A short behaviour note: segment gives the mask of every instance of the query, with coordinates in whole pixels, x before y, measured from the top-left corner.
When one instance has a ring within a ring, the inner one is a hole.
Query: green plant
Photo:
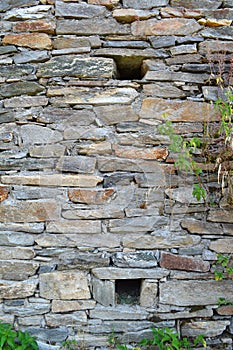
[[[175,166],[178,170],[193,174],[196,176],[197,182],[193,186],[193,190],[192,194],[199,202],[202,198],[205,202],[207,194],[200,176],[203,170],[199,167],[197,162],[193,159],[193,155],[196,149],[201,147],[202,143],[201,139],[197,137],[194,137],[189,140],[184,139],[182,136],[175,133],[173,125],[171,121],[166,121],[165,124],[161,125],[158,129],[160,133],[169,137],[170,143],[168,147],[169,150],[175,153],[177,157],[174,163]],[[166,115],[163,116],[166,117]]]
[[[37,350],[39,349],[36,341],[34,337],[33,337],[27,332],[13,330],[13,326],[9,324],[0,322],[0,350]]]
[[[225,298],[221,297],[218,299],[218,305],[219,307],[227,305],[233,305],[233,302],[229,301],[231,300],[226,300]]]
[[[216,281],[222,280],[222,279],[231,277],[232,274],[233,276],[233,269],[230,265],[231,261],[231,256],[227,256],[222,254],[217,254],[217,259],[216,263],[212,266],[214,270],[214,276]]]
[[[191,343],[186,337],[182,338],[179,337],[178,333],[174,332],[174,330],[167,328],[152,328],[152,332],[153,338],[151,339],[145,338],[140,342],[139,347],[129,348],[133,350],[148,349],[155,349],[155,345],[157,350],[192,350],[193,347],[197,347],[199,345],[206,347],[206,343],[202,335],[197,336]],[[119,350],[128,350],[128,347],[125,345],[120,345],[116,347]]]
[[[62,346],[61,349],[64,350],[72,350],[73,348],[73,346],[77,345],[77,341],[74,339],[72,340],[64,340],[66,341],[62,342]]]

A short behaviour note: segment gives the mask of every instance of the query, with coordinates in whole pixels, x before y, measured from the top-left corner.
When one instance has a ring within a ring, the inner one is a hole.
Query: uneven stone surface
[[[190,271],[197,271],[206,272],[208,271],[210,267],[209,263],[197,258],[195,259],[188,257],[182,257],[172,254],[163,252],[161,256],[160,262],[160,266],[167,269],[174,269]]]
[[[84,273],[80,271],[75,272],[71,272],[65,271],[67,272],[46,273],[40,275],[40,291],[41,297],[48,299],[62,299],[66,300],[75,299],[90,299],[90,294],[89,289],[87,283],[87,279]]]
[[[55,203],[51,201],[41,201],[43,202],[35,201],[27,202],[23,202],[17,205],[13,205],[3,204],[0,208],[0,221],[3,222],[42,222],[46,221],[55,220],[59,218],[60,210],[60,206]]]
[[[230,298],[233,281],[222,281],[219,284],[218,281],[178,281],[169,281],[160,285],[160,302],[163,304],[169,304],[182,306],[195,305],[211,305],[217,304],[219,298],[223,297],[227,299]],[[195,289],[195,293],[191,292]]]
[[[79,58],[72,55],[71,56],[67,55],[65,62],[62,56],[55,57],[48,61],[49,62],[42,63],[38,70],[37,75],[39,77],[67,76],[72,76],[82,78],[89,78],[93,77],[98,78],[112,78],[114,74],[115,69],[113,60],[108,58]]]
[[[77,349],[102,350],[109,348],[109,339],[113,338],[130,348],[145,337],[152,338],[151,328],[171,328],[179,331],[182,336],[194,337],[204,333],[208,349],[219,350],[231,348],[233,331],[232,310],[232,275],[216,282],[214,273],[217,260],[222,254],[232,268],[233,231],[232,206],[227,201],[230,192],[226,180],[222,189],[218,179],[227,180],[224,173],[217,169],[215,160],[229,157],[227,152],[217,153],[227,145],[218,131],[221,114],[215,104],[233,84],[232,75],[233,29],[232,25],[233,5],[231,0],[1,0],[0,5],[0,279],[0,319],[18,329],[26,330],[35,337],[41,350],[59,350],[63,341],[76,341]],[[171,135],[177,142],[201,139],[202,148],[193,148],[192,157],[203,171],[197,178],[192,172],[179,169],[177,162],[183,155],[170,147]],[[193,184],[203,184],[208,194],[205,202],[193,196]],[[209,146],[205,136],[213,133],[216,137]],[[167,122],[170,129],[164,134],[160,128]],[[208,152],[216,152],[212,160],[205,158]],[[219,306],[221,299],[226,305]]]
[[[34,49],[51,49],[52,45],[51,40],[47,34],[42,34],[44,33],[39,34],[29,33],[31,34],[25,33],[27,34],[19,34],[11,35],[13,34],[6,35],[3,39],[3,44],[7,44],[20,46],[27,47]]]

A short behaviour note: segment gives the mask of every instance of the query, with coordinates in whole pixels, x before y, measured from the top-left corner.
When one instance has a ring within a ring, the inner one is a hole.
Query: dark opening
[[[143,76],[141,68],[142,62],[144,58],[142,57],[125,57],[119,56],[121,57],[115,57],[115,61],[117,66],[117,79],[122,80],[140,80],[144,77]]]
[[[128,280],[116,280],[115,282],[116,302],[118,304],[131,304],[129,305],[135,304],[139,304],[140,293],[141,287],[141,279],[132,279]]]

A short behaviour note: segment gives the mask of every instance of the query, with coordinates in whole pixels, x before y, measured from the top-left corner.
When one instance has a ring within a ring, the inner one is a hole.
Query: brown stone
[[[184,228],[188,230],[188,232],[196,234],[210,234],[210,235],[214,234],[219,235],[223,235],[224,233],[223,229],[220,228],[218,224],[209,223],[207,222],[203,222],[203,221],[190,218],[188,219],[186,219],[182,220],[181,224],[182,228]]]
[[[218,308],[217,309],[217,313],[220,315],[229,316],[233,315],[233,305],[225,305],[223,306],[222,306]]]
[[[1,202],[8,198],[9,191],[10,191],[9,187],[4,186],[0,186],[0,202]]]
[[[117,5],[118,4],[120,0],[87,0],[88,4],[102,5],[105,6],[110,9]],[[68,0],[64,0],[66,1]]]
[[[166,159],[168,155],[168,151],[167,148],[161,148],[157,147],[151,148],[147,148],[141,149],[143,148],[129,147],[120,147],[116,145],[114,148],[115,154],[117,157],[133,159],[157,160],[161,161]]]
[[[51,40],[47,34],[43,33],[28,33],[24,34],[13,34],[5,35],[5,36],[2,41],[3,44],[6,45],[8,44],[32,48],[33,49],[37,49],[41,50],[42,49],[46,49],[50,50],[52,48],[52,44]]]
[[[232,211],[220,210],[211,210],[207,218],[208,221],[216,222],[233,223],[233,218]]]
[[[209,248],[214,251],[218,253],[227,253],[231,254],[233,250],[233,238],[225,238],[223,239],[218,239],[210,243],[210,244]]]
[[[180,8],[166,7],[161,9],[161,14],[162,18],[172,18],[176,17],[193,18],[200,18],[201,14],[202,16],[202,11],[200,10],[194,10],[196,9],[191,10]]]
[[[155,35],[159,36],[164,35],[190,35],[196,32],[202,28],[194,19],[172,18],[170,19],[164,19],[159,21],[154,19],[145,20],[140,22],[136,21],[132,24],[131,30],[133,35],[138,36],[146,36]]]
[[[56,202],[52,201],[46,201],[42,202],[36,201],[29,201],[25,202],[23,201],[15,205],[2,205],[0,208],[0,222],[40,222],[54,220],[59,219],[60,211],[60,207]]]
[[[30,175],[4,175],[1,179],[2,183],[9,184],[17,184],[32,185],[47,186],[76,187],[91,187],[95,186],[102,181],[102,177],[91,175],[73,175],[51,174],[34,174]]]
[[[49,34],[54,34],[56,26],[56,23],[53,21],[46,21],[41,19],[41,20],[30,21],[26,22],[27,21],[17,22],[13,27],[13,31],[16,32],[43,32]]]
[[[192,122],[198,122],[219,120],[219,114],[217,110],[213,106],[209,104],[204,102],[187,101],[175,101],[149,97],[149,98],[144,99],[141,110],[140,114],[141,118],[150,119],[157,119],[163,121],[165,120],[164,115],[166,113],[166,120],[169,120],[173,122],[179,122],[183,121]]]
[[[95,204],[102,204],[110,198],[114,193],[114,189],[110,188],[109,189],[97,190],[76,189],[70,190],[68,193],[69,200],[70,200],[75,203]]]
[[[98,118],[104,123],[108,125],[111,125],[123,122],[137,121],[139,118],[137,114],[133,111],[132,106],[124,105],[120,105],[115,108],[115,106],[107,105],[103,106],[100,106],[93,108],[96,113]]]
[[[113,11],[113,17],[120,21],[128,23],[134,22],[136,20],[148,19],[148,18],[152,17],[152,13],[149,11],[142,10],[128,9],[117,9]],[[155,14],[153,11],[153,15],[155,16]]]
[[[168,253],[162,252],[160,262],[160,266],[167,269],[173,269],[191,271],[196,271],[205,272],[209,271],[210,266],[208,262],[203,261],[202,259],[187,257],[172,254]]]

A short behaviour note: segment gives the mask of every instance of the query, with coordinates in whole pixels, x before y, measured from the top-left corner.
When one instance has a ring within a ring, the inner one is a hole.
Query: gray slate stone
[[[0,277],[1,279],[10,280],[20,281],[21,280],[25,280],[31,276],[35,275],[36,271],[38,268],[38,264],[36,263],[26,261],[16,260],[10,261],[12,260],[0,260]]]
[[[81,268],[82,269],[91,269],[89,268],[108,266],[110,262],[110,261],[109,257],[101,253],[94,253],[86,252],[88,253],[78,252],[69,252],[65,253],[65,252],[59,255],[58,267],[58,270],[73,269]]]
[[[35,82],[25,81],[21,81],[19,82],[1,85],[0,88],[0,96],[5,97],[19,96],[23,94],[30,95],[36,95],[36,94],[41,92],[44,91],[44,87]]]
[[[157,265],[157,259],[156,254],[152,251],[141,251],[137,252],[125,252],[127,253],[122,252],[118,252],[112,255],[112,260],[114,265],[118,267],[126,267],[145,268],[156,267]]]
[[[5,246],[31,246],[34,244],[35,240],[35,236],[31,234],[20,232],[17,233],[13,232],[9,232],[5,231],[1,232],[0,233],[0,245]],[[3,224],[1,223],[1,225],[5,225]]]
[[[117,35],[126,34],[130,34],[130,29],[129,25],[123,25],[119,24],[116,20],[112,19],[105,19],[98,20],[100,19],[94,19],[72,20],[59,20],[58,18],[57,25],[57,34],[66,34],[87,35],[91,35],[95,34],[100,35],[116,34]]]
[[[50,304],[42,303],[30,303],[27,305],[20,306],[18,305],[14,306],[10,306],[4,305],[3,309],[5,313],[14,314],[15,316],[24,317],[33,316],[45,314],[49,312],[51,308]]]
[[[6,46],[1,46],[0,49],[0,55],[9,54],[16,52],[17,52],[17,48],[13,45],[8,45]]]
[[[221,5],[222,1],[214,0],[201,0],[203,1],[195,0],[172,0],[171,2],[171,6],[174,7],[183,7],[193,9],[209,9],[207,10],[214,9],[218,9]]]
[[[33,73],[34,69],[35,68],[31,65],[11,65],[9,66],[0,66],[0,77],[8,79],[12,79],[20,80],[24,77],[28,77],[27,78]]]
[[[66,156],[60,157],[56,167],[57,170],[62,172],[81,173],[86,173],[91,174],[89,173],[94,173],[96,163],[96,159],[93,157],[88,157],[82,156],[78,155],[80,156]]]
[[[93,277],[92,280],[92,291],[94,299],[99,303],[104,306],[114,306],[115,304],[115,284],[113,281],[109,281],[105,280],[103,281],[97,278]]]
[[[67,18],[65,17],[73,18],[77,18],[82,19],[82,18],[86,19],[95,17],[102,16],[104,15],[106,10],[104,6],[100,6],[92,5],[84,3],[65,3],[60,1],[56,1],[56,11],[55,13],[57,17],[62,17]]]
[[[45,61],[49,59],[49,55],[47,51],[43,50],[39,50],[41,51],[28,51],[19,53],[14,56],[14,62],[15,64],[32,63],[37,62],[41,62]]]
[[[61,141],[63,138],[61,133],[55,130],[53,130],[49,128],[43,127],[39,125],[33,124],[26,124],[21,126],[21,135],[23,142],[25,145],[32,144],[49,144]]]
[[[37,5],[38,3],[38,1],[36,0],[1,0],[0,7],[0,12],[4,12],[11,9],[16,7],[27,6]]]
[[[48,329],[39,328],[32,327],[28,327],[27,330],[28,331],[30,335],[35,336],[37,339],[51,343],[57,342],[60,343],[66,340],[68,335],[68,331],[67,327],[63,327]]]
[[[94,58],[90,57],[86,58],[80,58],[76,56],[70,55],[66,55],[66,60],[61,56],[55,57],[47,62],[40,64],[37,72],[37,76],[46,78],[57,76],[74,76],[78,78],[112,78],[114,74],[115,70],[114,61],[109,58]]]
[[[232,296],[233,281],[218,281],[212,280],[210,281],[170,281],[160,284],[160,302],[163,304],[168,304],[181,306],[202,305],[218,305],[218,299],[223,297],[227,300],[230,300]]]
[[[168,0],[139,0],[141,1],[135,0],[123,0],[123,6],[127,8],[140,9],[150,9],[156,7],[167,6],[168,4]]]

